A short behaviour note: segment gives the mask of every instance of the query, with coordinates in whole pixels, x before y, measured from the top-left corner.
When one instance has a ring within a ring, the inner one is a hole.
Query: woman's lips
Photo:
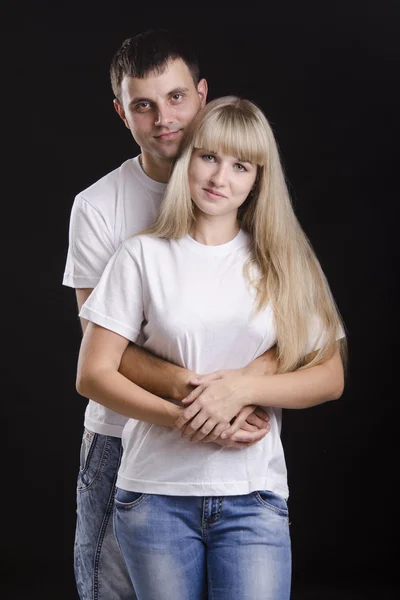
[[[226,198],[226,196],[209,188],[203,188],[210,196],[215,198],[218,197],[222,198]]]

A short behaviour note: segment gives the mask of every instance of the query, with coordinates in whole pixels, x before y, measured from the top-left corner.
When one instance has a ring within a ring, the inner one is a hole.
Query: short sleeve
[[[124,242],[108,263],[98,284],[82,307],[79,316],[95,323],[124,337],[132,342],[136,342],[141,332],[141,326],[144,319],[143,294],[143,288],[139,253],[134,250],[139,248],[138,244],[131,244],[128,251],[127,242]],[[138,242],[137,238],[128,242]]]
[[[326,332],[324,327],[320,318],[315,315],[311,320],[308,331],[308,337],[306,349],[305,355],[317,350],[323,346],[326,340]],[[336,337],[337,341],[346,336],[341,326],[339,326]]]
[[[63,285],[75,288],[94,288],[97,284],[105,267],[116,249],[112,241],[112,233],[102,214],[79,194],[75,199],[71,212],[69,232],[69,245],[63,281]]]

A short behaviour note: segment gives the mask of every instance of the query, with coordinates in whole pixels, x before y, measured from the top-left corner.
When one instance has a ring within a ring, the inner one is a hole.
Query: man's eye
[[[180,101],[183,97],[184,96],[180,93],[175,93],[177,94],[172,95],[172,100],[176,101]]]
[[[148,102],[139,102],[135,107],[136,110],[140,112],[142,112],[148,110],[150,107],[150,103]]]

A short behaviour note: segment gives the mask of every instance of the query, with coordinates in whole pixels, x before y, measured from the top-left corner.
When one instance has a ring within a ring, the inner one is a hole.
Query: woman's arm
[[[154,394],[163,398],[172,398],[179,401],[189,394],[193,387],[188,381],[196,375],[193,372],[163,360],[135,344],[131,343],[126,347],[120,363],[119,370],[124,376],[135,383],[142,388]],[[76,292],[78,311],[80,311],[84,303],[92,293],[93,289],[85,288],[78,288]],[[81,317],[81,323],[83,334],[89,322],[85,319]]]
[[[77,379],[77,390],[81,395],[90,398],[112,410],[128,417],[152,423],[171,427],[183,410],[170,402],[166,402],[157,396],[143,389],[129,380],[118,371],[123,354],[130,341],[116,333],[90,322],[86,328],[79,353]]]
[[[82,341],[79,355],[76,387],[80,394],[95,401],[120,414],[139,420],[172,428],[184,409],[164,400],[133,383],[118,371],[123,354],[129,342],[126,338],[118,334],[93,323],[89,322]],[[269,432],[269,422],[262,420],[263,427],[252,427],[236,428],[236,432],[229,440],[219,439],[211,439],[203,441],[214,442],[221,446],[236,448],[242,448],[249,447],[263,438]]]
[[[230,422],[243,406],[250,404],[266,407],[287,408],[306,408],[339,398],[342,394],[344,386],[344,374],[340,353],[337,348],[332,356],[322,364],[294,372],[276,375],[248,376],[228,373],[219,379],[199,386],[182,402],[189,405],[178,418],[175,427],[182,430],[183,437],[190,438],[194,441],[198,441],[217,425]],[[241,423],[239,419],[229,429],[224,431],[222,437],[231,435]]]
[[[162,359],[133,343],[128,343],[120,362],[119,371],[127,378],[142,388],[162,398],[172,398],[179,401],[186,397],[199,382],[220,378],[221,370],[205,376],[198,376],[191,371]],[[276,368],[276,361],[274,349],[270,350],[242,369],[237,369],[238,373],[259,375],[275,373]],[[78,310],[80,311],[84,303],[92,293],[93,289],[79,287],[76,291]],[[81,317],[81,326],[84,334],[89,321]],[[248,422],[262,425],[255,415],[248,418]]]

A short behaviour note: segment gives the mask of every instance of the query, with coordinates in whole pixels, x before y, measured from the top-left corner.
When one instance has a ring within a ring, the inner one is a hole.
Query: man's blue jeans
[[[77,514],[74,556],[74,565],[77,588],[81,600],[136,600],[131,581],[114,536],[112,521],[112,515],[115,492],[115,483],[122,452],[121,439],[93,433],[85,429],[82,441],[77,490]]]
[[[114,527],[116,536],[139,600],[202,600],[208,591],[208,600],[286,600],[290,599],[291,575],[291,553],[287,505],[284,499],[269,491],[254,492],[248,495],[217,497],[192,497],[145,494],[117,489],[114,513]]]

